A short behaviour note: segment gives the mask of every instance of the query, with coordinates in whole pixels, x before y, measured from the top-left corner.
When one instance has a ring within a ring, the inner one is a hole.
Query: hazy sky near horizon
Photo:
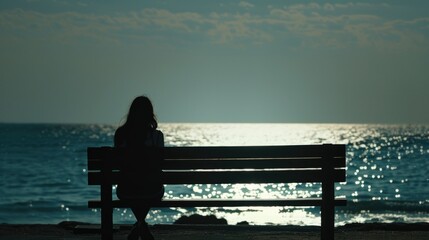
[[[160,122],[270,122],[293,123],[429,123],[429,1],[398,1],[316,1],[266,0],[262,1],[196,0],[85,1],[81,0],[2,0],[0,6],[0,122],[97,123],[118,124],[125,115],[133,98],[142,94],[151,97]]]

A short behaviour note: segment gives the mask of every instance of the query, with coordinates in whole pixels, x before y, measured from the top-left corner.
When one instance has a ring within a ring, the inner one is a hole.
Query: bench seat
[[[182,207],[186,208],[203,207],[231,207],[310,206],[321,207],[321,240],[334,240],[335,206],[344,206],[348,203],[345,198],[335,197],[335,183],[346,181],[346,150],[345,145],[322,144],[324,145],[267,146],[200,147],[173,147],[132,149],[105,147],[88,148],[88,185],[100,186],[100,200],[92,200],[87,203],[89,208],[101,208],[102,240],[110,240],[113,236],[113,208],[127,208],[140,205],[139,201],[113,200],[112,186],[120,182],[120,169],[124,159],[132,159],[133,169],[145,168],[145,159],[151,159],[156,158],[162,162],[162,182],[167,185],[200,184],[249,184],[262,183],[266,184],[279,183],[321,183],[322,189],[322,198],[298,198],[292,199],[288,197],[272,199],[218,199],[214,198],[208,199],[164,199],[151,207]]]

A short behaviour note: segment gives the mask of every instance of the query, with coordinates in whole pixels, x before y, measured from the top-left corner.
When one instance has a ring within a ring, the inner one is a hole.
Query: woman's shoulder
[[[163,132],[161,130],[155,129],[153,132],[154,135],[163,136]]]
[[[122,126],[118,127],[115,131],[115,135],[118,134],[122,134],[123,133],[125,129],[124,130],[124,126]]]
[[[152,136],[152,140],[155,146],[159,146],[163,147],[164,145],[164,136],[162,131],[155,129],[154,131],[153,129]]]
[[[123,138],[125,134],[125,132],[126,132],[124,127],[122,126],[118,127],[115,131],[115,135],[114,133],[115,138]]]
[[[152,138],[156,140],[157,140],[157,142],[161,140],[161,138],[163,142],[164,136],[164,135],[162,131],[156,129],[154,130],[153,130],[152,134]]]
[[[114,144],[115,146],[119,146],[123,145],[125,137],[125,129],[122,125],[121,127],[119,127],[115,130],[114,139]]]

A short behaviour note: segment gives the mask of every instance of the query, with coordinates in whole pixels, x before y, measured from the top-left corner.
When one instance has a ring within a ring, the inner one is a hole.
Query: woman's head
[[[129,127],[136,128],[140,128],[140,127],[152,129],[157,129],[157,123],[152,104],[149,98],[145,96],[139,96],[134,99],[130,107],[129,111],[125,125]]]

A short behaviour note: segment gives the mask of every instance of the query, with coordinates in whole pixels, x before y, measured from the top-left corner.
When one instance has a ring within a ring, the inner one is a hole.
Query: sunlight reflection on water
[[[229,146],[270,145],[295,145],[329,143],[342,143],[346,144],[351,140],[343,137],[344,134],[349,134],[351,126],[347,126],[331,131],[327,131],[331,125],[303,124],[169,124],[160,126],[166,135],[166,144],[172,146]],[[339,125],[332,125],[334,127]]]
[[[368,210],[358,210],[361,202],[400,200],[413,202],[412,204],[422,205],[423,212],[428,210],[429,197],[427,193],[422,197],[424,204],[420,201],[416,202],[415,186],[422,187],[428,180],[423,177],[427,172],[422,158],[429,155],[428,127],[418,126],[349,125],[310,124],[169,124],[161,127],[166,134],[166,144],[170,146],[186,146],[287,145],[320,144],[326,143],[347,144],[348,176],[347,183],[341,183],[336,185],[338,196],[346,196],[348,200],[354,203],[353,207],[357,208],[358,214],[343,214],[337,223],[342,224],[347,222],[358,221],[363,215],[367,222],[373,219],[392,219],[392,213],[378,212],[374,209]],[[234,199],[251,198],[284,198],[307,197],[321,197],[321,184],[289,184],[211,185],[201,185],[181,187],[172,187],[166,194],[165,198],[230,198]],[[320,224],[318,209],[285,207],[286,208],[242,208],[234,215],[213,209],[197,210],[196,213],[214,213],[219,216],[224,216],[230,221],[234,222],[246,220],[259,224],[273,223],[278,224],[286,223],[293,224]],[[410,184],[410,178],[414,178],[413,185]],[[421,220],[420,215],[414,217]],[[271,214],[274,211],[281,214]],[[304,215],[307,220],[301,220]],[[408,160],[405,164],[402,159]],[[262,216],[271,216],[266,219]],[[421,187],[416,190],[421,192]],[[429,189],[426,185],[423,189]]]
[[[347,207],[337,208],[337,224],[352,222],[401,222],[429,222],[429,175],[427,164],[429,157],[429,126],[407,125],[289,124],[181,124],[160,124],[160,129],[165,133],[166,146],[222,146],[245,145],[294,145],[332,143],[337,144],[347,144],[347,182],[336,185],[338,195],[347,197],[349,203]],[[0,222],[19,223],[56,223],[66,219],[99,223],[100,211],[87,209],[87,200],[99,198],[99,189],[87,185],[86,147],[91,146],[112,146],[115,127],[107,125],[92,125],[0,124],[1,137],[0,168],[4,180],[0,188],[1,195],[0,200]],[[219,217],[223,216],[232,224],[242,221],[247,221],[252,224],[293,224],[316,225],[320,222],[319,208],[292,208],[275,207],[271,208],[243,208],[153,209],[148,222],[155,223],[170,223],[185,213],[215,214]],[[165,198],[251,198],[255,197],[264,198],[318,197],[321,193],[319,184],[307,183],[299,184],[235,184],[167,186]],[[135,221],[132,213],[126,209],[115,209],[115,220],[119,223],[129,223]]]

